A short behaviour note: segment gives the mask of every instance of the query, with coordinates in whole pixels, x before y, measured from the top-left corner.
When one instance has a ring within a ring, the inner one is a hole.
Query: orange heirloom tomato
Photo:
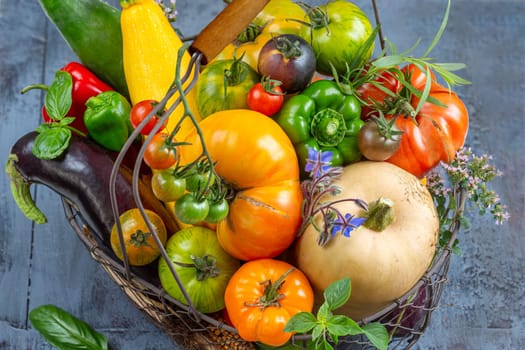
[[[228,217],[217,224],[217,232],[220,243],[229,254],[241,260],[249,260],[274,257],[285,251],[292,243],[301,221],[302,196],[299,179],[299,168],[296,154],[292,144],[285,133],[274,120],[256,111],[239,109],[219,111],[209,116],[200,123],[206,147],[215,165],[216,174],[230,187],[232,195]],[[202,149],[197,133],[193,132],[185,139],[190,145],[180,147],[182,164],[188,163],[200,156]]]
[[[147,224],[138,208],[134,208],[124,212],[119,218],[124,242],[125,250],[130,265],[141,266],[149,264],[156,260],[160,255],[160,249],[156,243],[155,239]],[[160,241],[164,245],[167,239],[167,231],[164,223],[161,217],[151,210],[145,209],[145,213]],[[124,260],[124,253],[121,248],[118,230],[115,223],[113,226],[110,237],[111,246],[115,254],[120,260]]]
[[[235,272],[228,283],[225,293],[225,304],[230,321],[237,330],[240,337],[247,341],[256,341],[273,346],[279,346],[287,343],[293,334],[289,332],[284,332],[284,327],[291,317],[299,312],[312,312],[314,299],[312,287],[304,274],[290,264],[283,261],[271,259],[260,259],[245,263]]]

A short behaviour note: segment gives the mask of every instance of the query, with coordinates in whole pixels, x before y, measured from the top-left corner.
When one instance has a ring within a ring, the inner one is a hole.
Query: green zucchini
[[[123,95],[129,98],[129,94],[125,78],[123,66],[122,37],[120,23],[121,11],[102,0],[38,0],[46,15],[56,27],[69,46],[78,57],[80,61],[98,77]]]

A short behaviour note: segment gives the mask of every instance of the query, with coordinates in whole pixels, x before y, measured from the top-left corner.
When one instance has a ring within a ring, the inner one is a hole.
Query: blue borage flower
[[[304,170],[311,175],[309,177],[319,177],[324,174],[328,172],[331,167],[332,151],[324,151],[320,152],[311,147],[308,147],[308,154]]]
[[[331,202],[326,202],[326,196],[337,196],[341,191],[340,187],[333,183],[343,172],[343,166],[331,166],[332,154],[331,150],[322,152],[308,146],[308,155],[304,170],[310,175],[309,179],[301,181],[301,186],[304,198],[302,212],[303,222],[298,234],[299,237],[309,225],[313,225],[319,233],[318,244],[323,246],[339,232],[346,237],[350,237],[350,233],[363,224],[367,218],[357,217],[349,213],[342,214],[336,207],[336,204],[347,201],[352,201],[365,211],[367,211],[367,205],[363,200],[352,198],[338,199]],[[322,216],[322,225],[316,225],[313,218],[318,215]]]
[[[355,217],[348,213],[346,213],[343,220],[339,216],[332,222],[331,227],[331,236],[333,237],[339,232],[346,237],[350,237],[350,233],[355,229],[361,226],[366,220],[366,218],[360,217]]]

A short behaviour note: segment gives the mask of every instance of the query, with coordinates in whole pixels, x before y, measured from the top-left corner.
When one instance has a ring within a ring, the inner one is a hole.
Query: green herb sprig
[[[308,348],[313,348],[319,350],[333,350],[335,345],[339,342],[340,337],[351,335],[364,335],[378,349],[383,350],[387,350],[389,341],[389,336],[385,327],[380,322],[374,322],[361,326],[356,322],[347,316],[334,314],[333,311],[342,306],[349,300],[351,293],[351,282],[349,278],[344,278],[333,283],[324,290],[324,302],[320,307],[316,315],[309,312],[301,312],[296,314],[289,320],[284,329],[285,332],[289,332],[306,333],[311,332],[312,340]]]

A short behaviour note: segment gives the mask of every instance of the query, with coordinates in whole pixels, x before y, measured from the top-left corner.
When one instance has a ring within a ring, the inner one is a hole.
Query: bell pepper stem
[[[32,90],[36,90],[35,89],[47,91],[49,90],[49,86],[44,84],[31,84],[21,89],[20,93],[23,94],[24,94]]]

